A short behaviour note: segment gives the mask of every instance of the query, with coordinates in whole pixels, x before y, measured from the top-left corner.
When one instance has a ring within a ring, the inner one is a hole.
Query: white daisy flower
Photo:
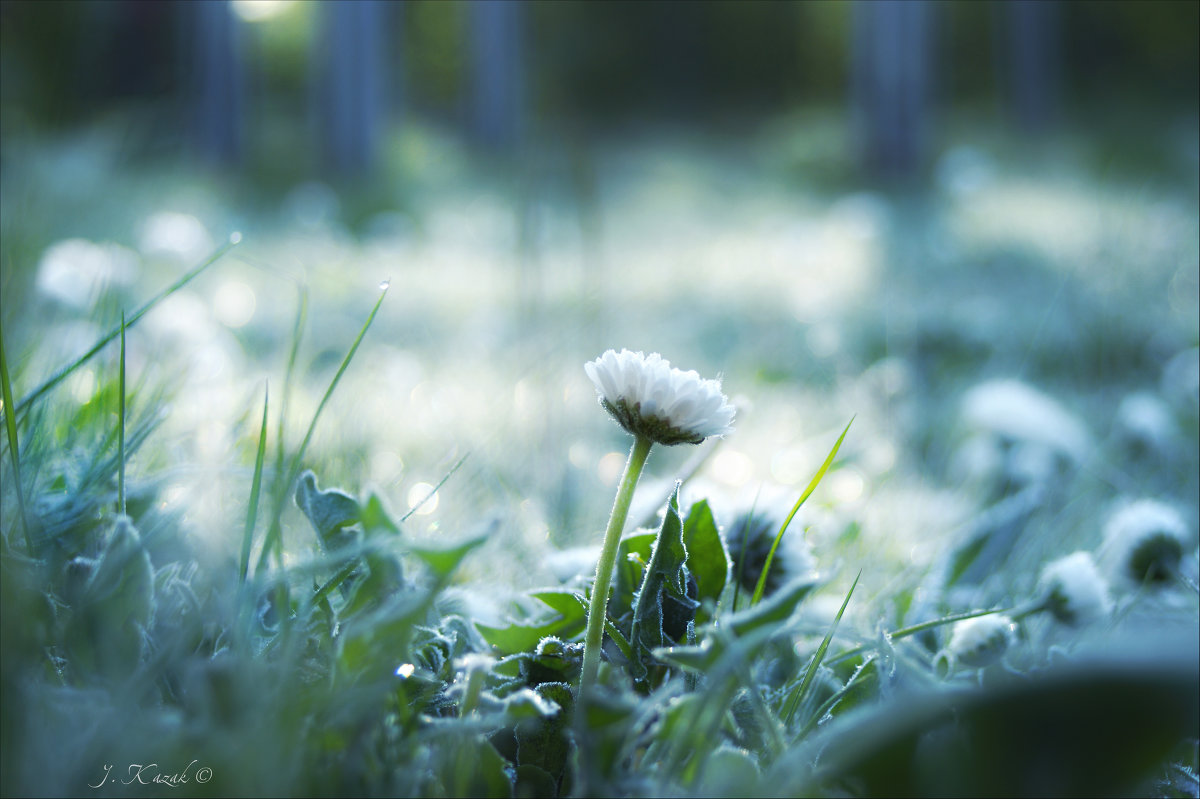
[[[619,353],[610,349],[597,359],[585,364],[585,371],[596,387],[601,404],[627,432],[661,444],[698,443],[711,436],[720,436],[731,432],[735,410],[723,394],[718,380],[702,379],[697,372],[675,369],[657,353],[645,354],[624,349]]]
[[[1075,626],[1106,617],[1112,610],[1107,583],[1098,570],[1090,553],[1085,551],[1079,551],[1052,562],[1043,569],[1039,582],[1048,599],[1048,607],[1055,619],[1064,624]]]
[[[1178,566],[1189,538],[1186,522],[1175,508],[1152,499],[1142,499],[1127,504],[1111,516],[1106,526],[1102,551],[1104,558],[1123,576],[1137,583],[1147,580],[1164,582]]]
[[[993,614],[968,619],[955,624],[947,649],[954,662],[970,667],[979,668],[992,664],[1002,656],[1014,640],[1015,626],[1013,622],[1008,616],[1001,614]]]

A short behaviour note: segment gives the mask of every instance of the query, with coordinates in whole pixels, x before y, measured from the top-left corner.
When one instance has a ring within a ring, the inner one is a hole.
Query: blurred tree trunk
[[[387,4],[376,0],[358,0],[354,2],[327,2],[322,4],[321,49],[316,60],[317,73],[314,77],[318,123],[326,163],[335,171],[343,173],[359,173],[367,171],[375,162],[385,108],[385,78],[387,71],[385,52],[385,33],[389,15]]]
[[[516,145],[523,133],[524,74],[522,56],[525,5],[515,2],[474,2],[469,4],[472,66],[472,96],[471,121],[476,136],[487,145],[502,149]]]
[[[863,159],[867,168],[878,173],[898,176],[913,172],[922,160],[927,143],[932,89],[933,53],[933,5],[925,0],[859,0],[853,7],[852,47],[853,65],[852,94],[853,110]]]
[[[1060,48],[1059,6],[1056,0],[1009,0],[998,7],[997,31],[1002,40],[997,48],[1002,63],[999,69],[1002,94],[1018,126],[1027,133],[1043,132],[1053,121],[1057,110],[1060,86]]]
[[[197,147],[202,157],[210,161],[227,164],[241,162],[244,150],[244,119],[246,72],[237,21],[227,0],[185,4],[191,28],[186,34],[191,42],[191,75],[193,123]]]

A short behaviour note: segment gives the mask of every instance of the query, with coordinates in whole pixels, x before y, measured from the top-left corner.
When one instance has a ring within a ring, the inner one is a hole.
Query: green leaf
[[[706,499],[693,504],[689,510],[683,528],[683,540],[687,553],[687,568],[696,580],[699,590],[697,598],[701,601],[709,597],[716,602],[720,597],[730,573],[730,560],[715,520]]]
[[[657,662],[653,654],[654,649],[675,643],[663,630],[663,597],[670,596],[678,603],[693,609],[699,604],[687,595],[687,552],[683,539],[683,527],[678,508],[678,483],[668,502],[662,526],[655,541],[634,609],[630,640],[634,656],[631,666],[635,681],[642,682],[647,679],[649,668]]]
[[[510,724],[533,718],[549,718],[560,714],[561,710],[558,704],[544,697],[530,688],[522,688],[506,696],[502,701],[504,711],[505,721]]]
[[[558,789],[557,782],[549,772],[539,766],[524,763],[516,766],[515,773],[515,790],[517,796],[538,797],[553,797],[558,795]]]
[[[767,625],[776,625],[790,618],[796,608],[821,582],[815,575],[809,574],[794,579],[785,584],[768,599],[749,609],[730,615],[722,623],[740,638],[749,633]]]
[[[365,564],[367,573],[359,578],[355,584],[343,613],[348,616],[365,609],[378,607],[404,586],[402,567],[397,559],[385,552],[369,552],[362,557],[361,562]]]
[[[360,510],[360,517],[364,530],[369,534],[381,532],[397,535],[401,533],[400,527],[393,521],[384,507],[381,499],[378,494],[372,491]]]
[[[318,534],[320,540],[327,550],[332,550],[344,545],[345,539],[339,533],[343,528],[358,522],[360,515],[359,503],[353,497],[338,489],[319,490],[314,472],[307,470],[301,476],[295,492],[295,502],[308,519]]]
[[[437,549],[418,547],[412,547],[411,552],[428,566],[432,570],[439,581],[446,581],[467,555],[486,541],[488,536],[484,534],[467,540],[454,547],[443,549]]]
[[[1104,652],[1078,653],[1067,662],[982,688],[920,692],[838,717],[788,758],[803,769],[779,762],[771,784],[779,795],[829,795],[853,784],[856,795],[925,796],[1101,796],[1146,795],[1148,778],[1161,773],[1165,760],[1184,738],[1196,738],[1200,724],[1196,628],[1175,641],[1134,635],[1107,643]],[[820,752],[818,768],[808,766]]]
[[[792,508],[776,536],[762,569],[751,602],[752,606],[757,605],[762,598],[765,589],[768,573],[778,546],[792,519],[798,510],[814,491],[821,480],[830,467],[854,419],[853,416],[839,437],[820,468]]]
[[[482,737],[470,737],[451,741],[440,759],[439,776],[447,796],[496,797],[512,797],[512,786],[507,769],[508,764],[492,744]]]
[[[506,627],[493,627],[476,622],[475,626],[488,643],[505,654],[532,651],[543,638],[551,635],[566,639],[583,630],[586,620],[586,606],[581,603],[572,591],[546,590],[531,594],[558,612],[555,617],[528,623],[513,623]]]
[[[790,723],[792,716],[807,694],[815,678],[818,669],[838,626],[861,576],[861,570],[856,577],[830,627],[822,642],[815,653],[807,670],[801,682],[792,694],[787,704],[787,708],[783,715],[785,724]]]
[[[559,589],[545,589],[530,593],[531,596],[540,600],[567,619],[581,619],[586,617],[587,604],[582,595],[575,591]]]
[[[654,650],[655,657],[674,666],[701,672],[706,671],[723,651],[723,647],[715,643],[713,639],[707,639],[700,644],[669,647],[661,647]]]
[[[608,607],[608,616],[615,618],[619,618],[632,610],[636,590],[642,579],[645,566],[649,560],[652,547],[657,534],[653,531],[633,532],[622,539],[619,546],[615,569],[616,573],[616,587]]]

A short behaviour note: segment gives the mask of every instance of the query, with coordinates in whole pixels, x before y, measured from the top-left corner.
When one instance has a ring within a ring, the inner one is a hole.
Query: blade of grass
[[[252,545],[254,529],[258,510],[264,458],[266,446],[269,394],[269,382],[264,389],[264,398],[262,419],[250,494],[241,552],[239,574],[240,583],[244,583],[247,575]]]
[[[815,678],[818,669],[838,626],[861,576],[860,570],[845,598],[831,626],[814,655],[810,664],[800,684],[789,698],[784,716],[785,727],[790,724],[793,714],[807,694]]]
[[[271,552],[281,546],[282,532],[280,521],[290,488],[298,477],[302,466],[303,458],[315,430],[316,424],[345,371],[351,362],[374,319],[387,293],[387,286],[382,289],[379,297],[325,392],[312,419],[299,448],[291,458],[289,465],[285,472],[286,476],[275,495],[272,520],[257,567],[260,571],[264,567]]]
[[[469,452],[460,458],[429,492],[428,494],[409,510],[406,514],[401,517],[400,522],[402,523],[415,513],[427,502],[435,496],[437,492],[463,464],[470,454]]]
[[[272,501],[272,510],[263,552],[260,556],[260,569],[266,557],[270,555],[281,535],[280,516],[288,494],[285,442],[285,436],[290,398],[299,350],[306,324],[308,305],[308,291],[302,284],[299,288],[299,301],[291,339],[291,345],[286,367],[278,421],[274,475],[271,493]]]
[[[316,606],[330,593],[342,585],[355,571],[360,566],[360,562],[358,558],[354,558],[340,569],[337,573],[315,591],[314,595],[307,601],[310,606]]]
[[[118,419],[119,423],[118,444],[118,505],[120,514],[125,516],[126,508],[125,479],[125,402],[126,380],[126,323],[124,311],[122,310],[120,332],[119,387]]]
[[[792,508],[776,536],[762,568],[751,602],[752,607],[758,604],[765,590],[768,573],[778,546],[794,515],[813,492],[831,465],[855,417],[852,417],[839,437],[820,468]]]
[[[229,241],[216,249],[208,258],[140,307],[129,319],[128,323],[120,328],[115,328],[99,340],[85,353],[50,377],[19,402],[15,407],[16,413],[22,413],[35,401],[61,382],[78,368],[89,360],[120,334],[123,327],[134,325],[150,310],[160,302],[176,292],[190,282],[218,260],[241,241],[240,234],[234,233]]]
[[[734,584],[734,592],[731,608],[736,611],[741,586],[744,575],[745,554],[748,546],[749,533],[754,520],[754,516],[761,491],[761,484],[755,495],[754,500],[748,513],[745,518],[742,533],[741,549],[738,558],[738,571]]]
[[[891,640],[896,640],[911,636],[924,631],[948,624],[982,616],[1000,613],[1009,614],[1014,614],[1015,608],[1003,608],[986,610],[970,611],[924,622],[894,631],[886,634]],[[829,665],[834,665],[863,653],[874,647],[867,645],[860,645],[840,653],[830,659]]]
[[[859,683],[863,679],[862,675],[866,672],[864,668],[860,668],[852,676],[845,685],[826,700],[817,710],[810,719],[796,736],[797,739],[801,739],[810,733],[819,724],[821,719],[842,701]]]
[[[308,289],[300,286],[299,303],[292,333],[291,346],[286,367],[278,423],[276,446],[275,491],[280,491],[278,483],[283,480],[286,473],[284,466],[285,460],[285,425],[299,349],[306,323],[308,304]]]
[[[384,288],[361,329],[343,360],[319,404],[299,448],[292,458],[290,467],[288,471],[289,477],[287,483],[289,487],[301,471],[302,461],[312,437],[319,418],[346,370],[351,362],[386,296],[388,289]]]
[[[15,413],[9,412],[13,407],[12,391],[2,328],[0,328],[0,395],[2,399],[5,421],[19,514],[28,552],[31,557],[35,554],[25,509],[21,476],[18,440]]]

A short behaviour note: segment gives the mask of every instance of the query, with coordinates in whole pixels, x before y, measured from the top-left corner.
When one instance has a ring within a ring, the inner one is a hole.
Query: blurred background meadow
[[[1123,502],[1151,498],[1175,508],[1188,527],[1181,570],[1195,581],[1200,454],[1200,118],[1197,2],[506,3],[502,2],[0,2],[0,324],[17,401],[237,233],[241,243],[127,330],[128,424],[146,431],[126,463],[131,498],[140,491],[198,564],[222,568],[237,561],[266,384],[272,434],[286,402],[285,439],[294,447],[384,285],[382,308],[318,423],[305,460],[323,486],[379,495],[413,540],[446,545],[487,532],[455,578],[477,619],[502,619],[507,593],[558,583],[572,548],[598,545],[629,442],[599,407],[582,365],[608,348],[659,351],[675,366],[718,377],[739,411],[732,436],[700,446],[655,449],[634,512],[651,522],[677,476],[728,525],[739,507],[788,509],[853,415],[841,454],[788,535],[802,535],[830,587],[817,598],[836,609],[859,568],[863,578],[846,615],[864,629],[901,622],[949,551],[977,538],[990,546],[958,609],[987,606],[1032,589],[1046,560],[1100,545],[1106,520]],[[119,351],[115,341],[41,397],[21,420],[22,446],[40,454],[23,478],[31,515],[51,517],[113,448]],[[286,558],[301,558],[316,542],[299,509],[285,508]],[[6,455],[3,533],[10,548],[21,538]],[[84,515],[112,512],[108,484]]]

